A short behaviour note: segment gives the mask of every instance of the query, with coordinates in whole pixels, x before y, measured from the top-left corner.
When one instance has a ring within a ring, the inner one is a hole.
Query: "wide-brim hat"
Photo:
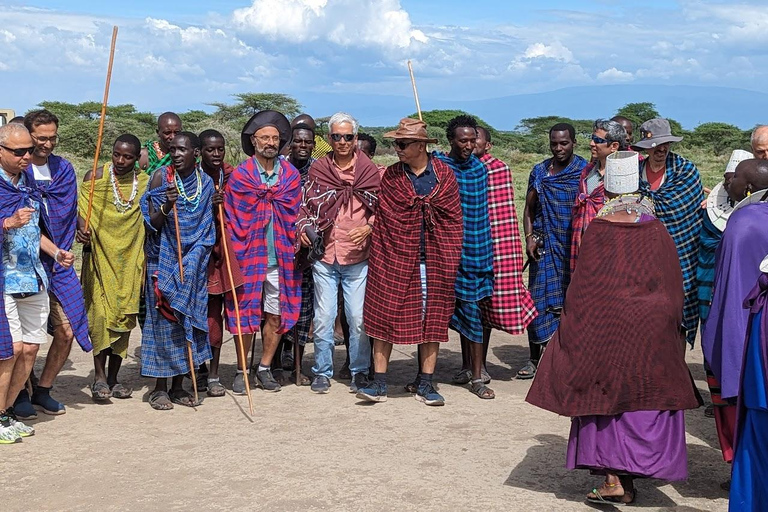
[[[768,189],[764,189],[753,192],[748,196],[734,206],[733,211],[735,211],[749,205],[759,203],[768,202]]]
[[[618,151],[611,154],[607,157],[603,182],[604,188],[606,192],[618,194],[629,194],[637,191],[639,187],[639,153],[632,151]]]
[[[754,158],[754,155],[747,151],[738,149],[733,151],[730,158],[725,170],[724,174],[735,173],[736,168],[742,161]]]
[[[734,206],[724,186],[724,182],[720,182],[715,185],[707,197],[706,202],[707,215],[712,223],[719,231],[723,232],[730,216],[734,210]]]
[[[267,126],[272,126],[278,130],[280,138],[280,146],[278,150],[281,153],[283,149],[291,140],[292,136],[292,131],[290,123],[286,117],[280,112],[273,110],[263,110],[253,115],[246,123],[241,133],[241,142],[243,150],[249,157],[255,155],[255,149],[250,137],[260,129]]]
[[[666,119],[660,118],[645,121],[640,127],[640,140],[632,144],[633,147],[644,149],[649,149],[668,142],[680,142],[684,138],[671,135],[671,128],[669,123]]]
[[[417,141],[422,141],[430,143],[436,143],[437,139],[428,136],[426,123],[420,120],[411,118],[402,118],[397,129],[383,134],[383,138],[406,139]]]

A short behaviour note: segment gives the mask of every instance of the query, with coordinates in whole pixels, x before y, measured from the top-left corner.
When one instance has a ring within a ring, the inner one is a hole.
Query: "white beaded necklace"
[[[119,188],[113,164],[110,164],[109,169],[110,181],[112,188],[114,200],[113,203],[119,213],[124,214],[132,208],[138,192],[138,172],[135,167],[133,171],[133,181],[131,194],[127,202],[124,198]]]

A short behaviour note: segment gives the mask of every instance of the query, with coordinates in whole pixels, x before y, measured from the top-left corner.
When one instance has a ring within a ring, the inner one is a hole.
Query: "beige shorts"
[[[70,322],[63,309],[59,301],[54,294],[49,292],[50,311],[49,316],[49,320],[51,327],[55,328],[63,325],[70,324]]]
[[[9,325],[13,343],[23,342],[33,344],[43,344],[47,342],[47,323],[49,312],[49,298],[47,293],[43,291],[24,298],[15,298],[11,295],[4,294],[5,311]]]
[[[268,268],[266,273],[262,291],[263,305],[263,310],[264,312],[279,316],[280,314],[280,299],[279,276],[279,266],[274,266]]]

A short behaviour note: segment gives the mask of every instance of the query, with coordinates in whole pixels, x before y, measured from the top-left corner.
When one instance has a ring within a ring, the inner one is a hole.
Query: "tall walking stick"
[[[102,142],[105,118],[109,92],[116,42],[118,31],[118,26],[113,26],[111,45],[105,88],[101,111],[97,141],[90,181],[89,198],[87,212],[85,220],[85,232],[88,232],[92,208],[94,192],[96,172],[98,165]]]
[[[236,344],[239,356],[243,366],[245,387],[248,398],[250,413],[252,417],[254,413],[253,405],[253,401],[250,390],[249,375],[246,366],[247,362],[242,331],[239,304],[231,267],[231,263],[229,257],[229,250],[227,242],[223,208],[221,204],[218,205],[218,212],[221,234],[221,240],[224,250],[225,263],[230,284],[234,305],[238,336],[237,334]],[[219,190],[218,183],[215,190]]]
[[[418,93],[414,76],[412,65],[410,60],[408,59],[407,64],[409,71],[411,81],[419,120],[423,121],[421,108],[420,105]]]

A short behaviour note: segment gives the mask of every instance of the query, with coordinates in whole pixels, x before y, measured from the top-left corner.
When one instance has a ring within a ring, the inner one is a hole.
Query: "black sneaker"
[[[316,393],[321,394],[325,394],[329,392],[330,385],[330,380],[326,377],[322,375],[317,375],[314,379],[311,385],[311,390]]]
[[[349,390],[350,393],[357,393],[359,390],[368,386],[368,379],[366,373],[359,373],[355,374],[350,385]]]
[[[281,390],[281,386],[273,376],[270,368],[265,370],[257,371],[256,374],[256,378],[258,385],[266,391],[271,392],[277,392]]]

